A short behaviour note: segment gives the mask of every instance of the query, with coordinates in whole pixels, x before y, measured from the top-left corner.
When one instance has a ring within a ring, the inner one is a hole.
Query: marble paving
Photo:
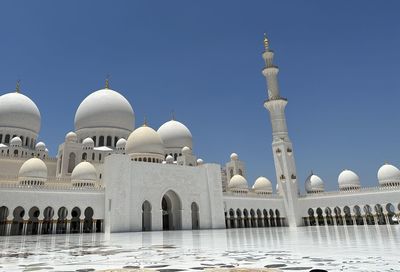
[[[93,271],[111,269],[150,269],[163,272],[200,271],[211,268],[274,268],[284,271],[309,271],[313,269],[324,269],[330,271],[400,271],[399,249],[400,245],[400,226],[387,226],[312,227],[295,229],[283,228],[267,228],[188,231],[104,234],[85,234],[0,237],[0,271]]]

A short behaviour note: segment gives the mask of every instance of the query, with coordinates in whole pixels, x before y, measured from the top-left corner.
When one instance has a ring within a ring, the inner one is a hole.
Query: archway
[[[345,219],[346,225],[354,225],[354,223],[352,217],[350,208],[347,206],[346,205],[343,209],[345,216],[344,215]]]
[[[334,210],[335,215],[336,225],[343,225],[343,219],[341,213],[341,209],[339,207],[335,207]]]
[[[240,209],[237,209],[236,212],[237,222],[236,226],[238,227],[236,228],[243,228],[242,213]]]
[[[25,214],[25,209],[20,206],[16,208],[15,208],[13,212],[13,219],[11,229],[11,235],[22,235],[23,233],[23,228],[24,224],[23,221],[23,217]]]
[[[374,225],[375,223],[374,217],[372,213],[372,209],[369,205],[365,205],[364,207],[364,211],[367,225]]]
[[[276,221],[276,225],[279,227],[283,226],[282,225],[282,218],[280,217],[280,213],[278,209],[275,210]]]
[[[274,213],[272,209],[271,208],[269,212],[270,218],[270,225],[271,227],[275,227],[276,225],[274,217]]]
[[[257,227],[255,212],[252,208],[250,211],[251,223],[251,227],[253,228]]]
[[[7,218],[9,214],[9,211],[7,207],[3,206],[1,207],[0,208],[0,236],[3,236],[7,234]]]
[[[81,212],[80,208],[76,207],[74,207],[71,212],[72,219],[71,220],[70,229],[70,233],[79,233],[80,231],[80,218]]]
[[[67,219],[68,212],[67,208],[63,207],[60,207],[58,211],[58,218],[56,228],[56,233],[59,234],[64,234],[66,233],[67,225]]]
[[[46,207],[43,213],[44,217],[44,219],[42,225],[42,229],[41,233],[44,234],[52,234],[53,225],[52,220],[53,215],[54,217],[54,211],[52,207]]]
[[[364,225],[363,216],[362,218],[361,212],[361,208],[357,205],[353,207],[353,211],[355,215],[355,221],[357,225]]]
[[[260,209],[257,209],[257,227],[263,227],[263,224],[262,213]]]
[[[322,209],[318,207],[316,210],[317,216],[318,225],[321,226],[321,225],[325,225],[323,214],[323,213]]]
[[[94,212],[92,208],[91,207],[87,207],[84,212],[84,216],[85,216],[84,220],[83,231],[85,233],[89,233],[93,232],[93,218]]]
[[[311,208],[309,208],[308,211],[309,225],[311,226],[315,226],[316,224],[316,220],[314,214],[314,210]]]
[[[380,204],[376,204],[375,207],[375,211],[377,215],[377,220],[379,225],[385,225],[386,223],[385,217],[384,215],[382,206]]]
[[[388,223],[392,225],[396,224],[400,224],[399,223],[395,215],[395,208],[393,204],[389,203],[386,205],[386,209],[388,218]]]
[[[147,200],[143,202],[142,207],[142,231],[151,231],[151,212],[152,208],[150,203]]]
[[[325,210],[326,218],[327,225],[334,225],[334,223],[332,215],[332,211],[328,206]]]
[[[197,204],[198,203],[192,202],[191,207],[192,226],[192,230],[193,229],[195,230],[200,229],[199,218],[199,208]]]
[[[247,209],[245,209],[243,210],[244,222],[244,226],[245,228],[249,228],[250,227],[249,218],[249,214]]]
[[[174,191],[170,190],[163,196],[161,203],[162,210],[162,214],[163,230],[180,230],[181,228],[181,202],[179,197]]]
[[[68,165],[68,173],[72,173],[73,170],[75,166],[75,161],[76,157],[75,153],[71,153],[69,154]]]
[[[263,223],[264,227],[268,227],[270,226],[269,223],[268,216],[268,212],[265,208],[263,211],[263,218],[264,216],[263,221],[264,221]]]
[[[230,209],[229,212],[230,228],[236,228],[235,221],[235,217],[234,219],[235,213],[233,209]]]
[[[40,212],[38,208],[36,207],[32,207],[29,211],[28,216],[29,214],[29,219],[27,225],[27,229],[26,234],[29,235],[37,235],[39,230],[39,222],[38,217],[40,214]]]

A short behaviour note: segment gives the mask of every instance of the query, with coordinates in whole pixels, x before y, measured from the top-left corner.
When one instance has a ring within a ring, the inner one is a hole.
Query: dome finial
[[[105,89],[109,89],[110,85],[109,87],[109,82],[110,76],[108,73],[105,81]]]
[[[20,80],[17,80],[16,85],[15,93],[16,91],[16,93],[20,93]]]
[[[267,51],[269,48],[269,40],[265,32],[264,35],[264,40],[263,41],[265,50]]]
[[[143,126],[146,127],[148,126],[147,118],[145,115],[144,120]]]
[[[171,112],[171,120],[175,120],[175,112],[173,109]]]

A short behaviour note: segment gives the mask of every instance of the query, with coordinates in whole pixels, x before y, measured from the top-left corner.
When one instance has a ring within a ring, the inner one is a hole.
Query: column
[[[12,221],[6,221],[6,231],[5,235],[8,236],[10,236],[11,232]]]
[[[70,220],[67,220],[66,229],[66,233],[69,234],[70,232]]]
[[[93,220],[92,223],[92,233],[95,233],[96,231],[96,220]]]
[[[23,224],[22,235],[26,235],[27,225],[27,221],[23,220]]]

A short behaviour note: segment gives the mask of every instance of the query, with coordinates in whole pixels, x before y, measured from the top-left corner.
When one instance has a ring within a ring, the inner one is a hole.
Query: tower
[[[269,47],[269,40],[265,35],[264,40],[264,47],[265,49],[262,55],[265,62],[265,67],[262,72],[266,78],[268,87],[268,98],[265,102],[264,107],[269,110],[272,129],[272,137],[273,135],[272,147],[277,179],[280,188],[279,193],[283,198],[289,226],[294,227],[301,225],[301,217],[299,217],[297,212],[298,190],[296,172],[296,168],[293,149],[289,136],[286,121],[285,112],[285,108],[288,102],[285,98],[281,97],[279,89],[277,75],[279,71],[278,67],[273,64],[274,52]]]

